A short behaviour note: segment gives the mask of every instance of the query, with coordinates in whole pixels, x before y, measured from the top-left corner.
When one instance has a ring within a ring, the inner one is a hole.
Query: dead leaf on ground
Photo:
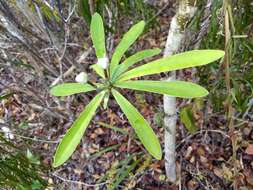
[[[253,144],[249,144],[245,151],[246,154],[253,155]]]

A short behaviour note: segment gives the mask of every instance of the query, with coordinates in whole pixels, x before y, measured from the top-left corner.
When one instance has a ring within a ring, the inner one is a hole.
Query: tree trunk
[[[166,173],[167,177],[170,182],[175,182],[177,178],[176,171],[176,161],[175,144],[177,115],[176,110],[176,98],[164,95],[164,109],[165,115],[164,119],[165,131],[165,135],[164,139],[165,143],[165,165]],[[180,51],[182,43],[185,37],[185,31],[187,23],[189,22],[194,15],[197,9],[195,5],[197,0],[178,0],[178,6],[176,14],[172,19],[170,26],[170,29],[168,35],[164,53],[164,57],[172,55]],[[169,73],[169,76],[167,80],[171,81],[176,79],[176,72],[174,71]]]

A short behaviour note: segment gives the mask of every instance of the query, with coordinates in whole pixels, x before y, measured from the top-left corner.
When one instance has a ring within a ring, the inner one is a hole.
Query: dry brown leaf
[[[251,171],[247,170],[243,172],[245,173],[244,174],[246,178],[247,183],[252,186],[253,186],[253,173]]]
[[[249,155],[253,155],[253,144],[249,144],[245,151],[245,153]]]
[[[104,134],[104,132],[101,128],[97,128],[95,131],[96,134],[100,135]]]
[[[191,146],[189,146],[186,151],[185,157],[186,159],[190,159],[191,155],[192,155],[193,149]]]
[[[222,169],[215,167],[213,170],[214,174],[220,178],[224,177],[223,176],[223,172]]]

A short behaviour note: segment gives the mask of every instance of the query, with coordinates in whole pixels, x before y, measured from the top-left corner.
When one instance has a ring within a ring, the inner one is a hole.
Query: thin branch
[[[65,182],[74,184],[81,185],[89,187],[97,187],[107,184],[107,182],[100,183],[96,184],[89,184],[84,182],[78,181],[69,180],[57,175],[58,174],[53,173],[52,175],[62,181]]]
[[[21,135],[11,132],[10,132],[12,135],[23,139],[30,140],[43,143],[48,143],[57,144],[61,141],[60,140],[54,141],[41,139],[37,139],[35,136],[34,138]],[[0,129],[0,133],[6,133],[1,129]],[[4,125],[2,126],[6,126],[8,125]],[[2,125],[1,123],[0,126]]]
[[[76,3],[77,5],[76,0],[74,2],[74,4],[72,9],[69,13],[69,14],[65,20],[65,23],[69,23],[68,22],[73,14],[74,14],[76,7]]]
[[[65,73],[64,72],[62,77],[60,76],[55,79],[51,84],[50,86],[53,86],[59,83],[61,79],[63,79],[67,77],[68,76],[73,73],[73,72],[76,68],[76,65],[72,65]],[[78,58],[77,63],[79,64],[86,59],[91,52],[92,50],[92,48],[90,48],[86,51]]]
[[[212,133],[218,133],[227,138],[228,139],[232,138],[224,132],[219,130],[200,130],[202,131],[197,131],[197,132],[188,136],[181,141],[176,147],[177,148],[179,147],[184,143],[195,136],[204,132],[205,133],[211,132]]]

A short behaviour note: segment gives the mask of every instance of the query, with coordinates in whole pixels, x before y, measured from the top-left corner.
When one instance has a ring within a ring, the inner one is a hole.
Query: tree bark
[[[176,129],[177,116],[176,109],[176,98],[164,95],[164,109],[165,115],[164,119],[165,133],[164,139],[165,143],[165,165],[166,173],[167,177],[170,182],[175,182],[177,178],[176,171],[176,151],[175,153]],[[185,37],[185,31],[187,23],[189,22],[194,15],[197,9],[196,6],[196,0],[178,0],[178,6],[176,14],[172,19],[170,27],[164,52],[164,57],[170,56],[180,51],[183,42]],[[174,71],[169,73],[167,80],[171,81],[172,80],[176,80],[176,72]]]

